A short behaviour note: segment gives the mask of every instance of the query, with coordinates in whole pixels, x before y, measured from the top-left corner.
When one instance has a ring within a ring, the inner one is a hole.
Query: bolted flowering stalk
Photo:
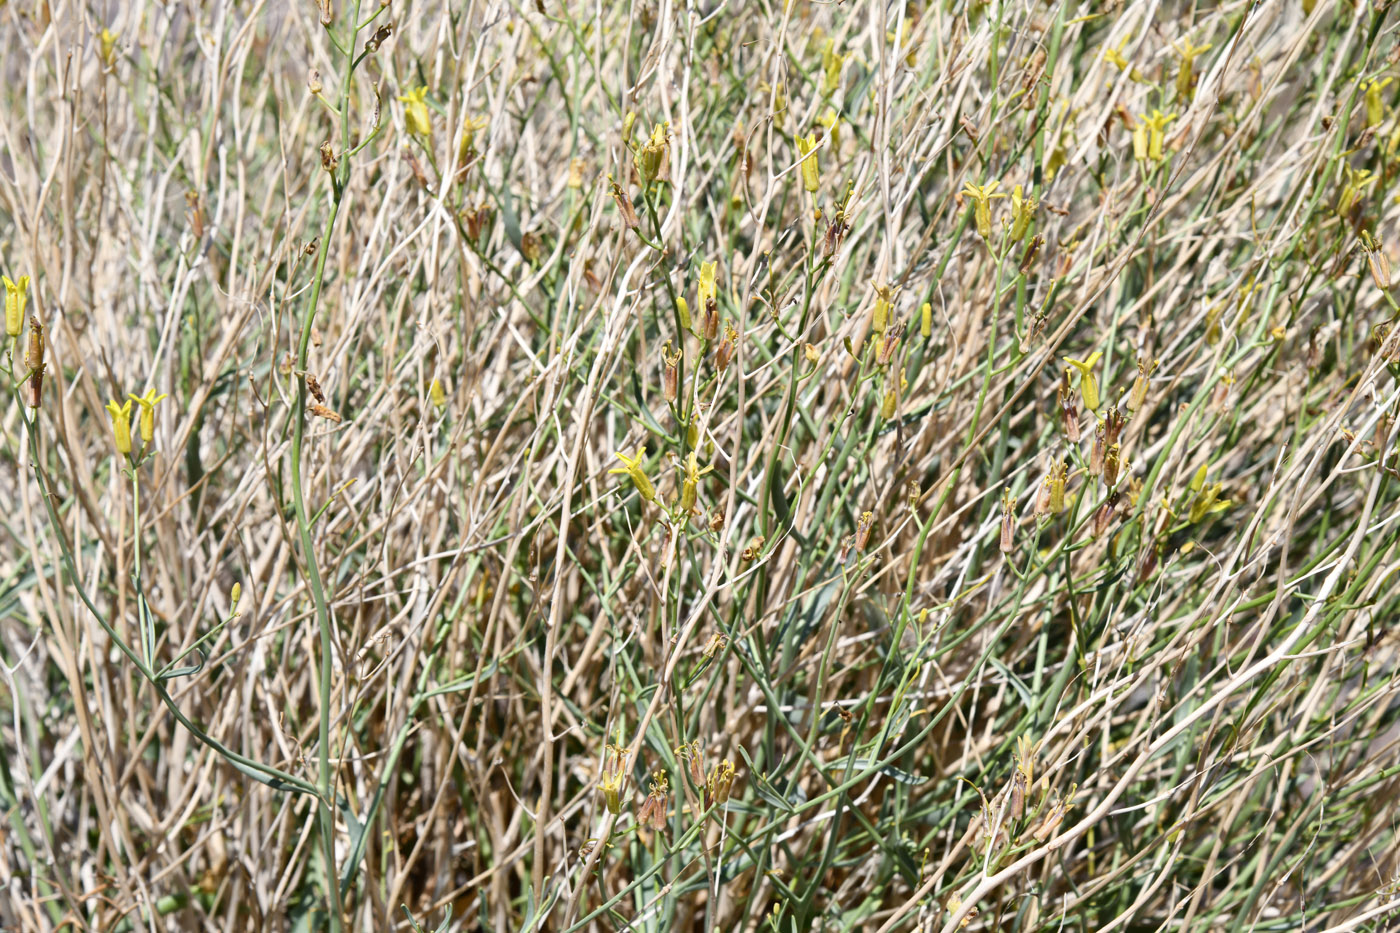
[[[150,388],[143,396],[129,395],[130,401],[134,401],[140,408],[139,419],[139,432],[144,444],[149,444],[153,441],[154,433],[154,409],[156,404],[167,398],[167,394],[156,395],[156,389]]]
[[[630,458],[620,451],[615,455],[624,462],[624,467],[609,470],[609,474],[625,474],[630,477],[639,494],[647,501],[655,501],[655,489],[642,467],[646,454],[646,447],[643,445],[638,448],[636,455]]]
[[[990,243],[992,232],[990,209],[990,201],[999,198],[1005,198],[1005,194],[998,194],[994,193],[999,185],[999,181],[993,180],[981,186],[966,182],[961,193],[965,196],[973,200],[976,226],[979,234],[984,240]]]
[[[30,281],[30,276],[20,276],[17,281],[12,280],[7,276],[2,276],[5,289],[5,318],[6,334],[10,337],[15,338],[19,337],[23,330],[25,306],[27,302],[27,291]]]
[[[1098,385],[1093,369],[1099,359],[1102,355],[1102,351],[1095,351],[1085,360],[1064,357],[1065,362],[1078,371],[1080,378],[1080,393],[1086,409],[1090,411],[1096,411],[1100,403],[1100,398]]]
[[[132,401],[128,400],[120,406],[115,400],[110,400],[106,407],[111,417],[115,445],[119,454],[130,455],[132,451],[132,441],[130,429],[130,418],[132,410]]]
[[[817,153],[817,141],[814,133],[805,137],[797,136],[795,140],[801,164],[801,174],[805,190],[814,194],[819,188],[819,169]]]
[[[410,134],[426,140],[430,137],[432,132],[430,112],[426,103],[427,87],[421,86],[408,91],[395,99],[405,104],[404,110],[405,126]]]
[[[1014,534],[1016,526],[1016,517],[1015,510],[1017,501],[1008,488],[1003,494],[1001,505],[1002,511],[1000,524],[999,549],[1004,554],[1009,554],[1014,548]]]
[[[597,784],[603,794],[607,810],[615,816],[621,813],[621,789],[626,776],[626,765],[629,753],[609,743],[605,748],[603,767]]]

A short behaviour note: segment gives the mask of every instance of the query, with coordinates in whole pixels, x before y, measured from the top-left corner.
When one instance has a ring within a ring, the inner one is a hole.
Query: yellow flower
[[[681,504],[682,511],[688,513],[694,509],[697,497],[697,489],[699,478],[713,469],[713,465],[709,465],[702,469],[698,467],[696,451],[692,450],[687,455],[685,467],[685,476],[682,487]]]
[[[618,815],[621,810],[620,794],[622,785],[627,773],[626,765],[628,758],[628,752],[609,743],[605,749],[604,762],[598,785],[605,798],[605,805],[611,814]]]
[[[829,96],[839,89],[841,72],[846,57],[834,51],[834,40],[828,40],[822,53],[824,74],[822,89],[823,96]]]
[[[1086,409],[1094,411],[1099,407],[1100,399],[1097,381],[1092,369],[1103,354],[1099,351],[1095,351],[1087,359],[1082,361],[1071,358],[1065,356],[1064,361],[1080,373],[1080,390]]]
[[[131,454],[132,444],[130,429],[130,417],[133,403],[129,400],[119,406],[115,400],[110,400],[106,407],[111,417],[116,448],[120,454]]]
[[[1393,82],[1393,78],[1388,77],[1378,80],[1372,80],[1366,83],[1364,100],[1367,126],[1374,127],[1383,121],[1385,113],[1384,103],[1381,97],[1381,92],[1385,87]]]
[[[446,406],[447,400],[444,388],[439,379],[432,379],[429,388],[429,394],[431,402],[438,408],[442,408]]]
[[[1038,203],[1034,197],[1024,197],[1021,185],[1015,185],[1011,199],[1013,218],[1010,236],[1013,243],[1022,241],[1028,231]]]
[[[153,440],[154,430],[154,408],[157,403],[167,398],[167,394],[156,395],[156,390],[152,388],[147,390],[144,396],[131,395],[126,408],[130,408],[131,401],[135,401],[140,407],[139,423],[140,429],[140,435],[143,441],[148,444]]]
[[[410,134],[417,135],[425,138],[431,135],[431,120],[429,111],[426,101],[427,87],[419,87],[409,90],[407,94],[397,97],[398,101],[405,103],[404,111],[406,128]]]
[[[7,336],[18,337],[21,333],[23,328],[25,307],[27,302],[27,290],[30,280],[30,276],[20,276],[17,282],[12,280],[7,276],[2,276],[6,293],[5,300],[5,323]]]
[[[637,151],[636,164],[644,182],[649,183],[658,177],[666,163],[669,146],[668,124],[657,123],[649,140]]]
[[[993,180],[981,186],[966,182],[962,191],[963,195],[972,199],[975,205],[975,216],[978,232],[984,240],[989,242],[992,233],[989,203],[993,199],[1006,197],[1005,195],[994,193],[999,185],[999,181]]]
[[[100,46],[100,56],[102,61],[109,66],[113,64],[115,45],[117,41],[117,35],[106,28],[103,28],[99,36]]]
[[[1160,110],[1154,109],[1151,118],[1143,114],[1140,118],[1146,125],[1149,132],[1148,157],[1154,161],[1160,161],[1163,157],[1163,151],[1164,131],[1168,123],[1177,118],[1175,113],[1163,115]]]
[[[489,120],[484,117],[476,117],[466,116],[459,144],[459,164],[466,164],[474,153],[475,149],[474,144],[476,132],[486,128],[489,124]],[[424,120],[424,126],[428,126],[426,106],[424,106],[422,116]],[[426,131],[421,135],[427,135]],[[411,108],[406,108],[406,112]]]
[[[810,134],[805,137],[794,137],[801,161],[801,173],[805,190],[814,193],[819,189],[819,168],[816,151],[817,147],[815,134]]]
[[[818,124],[824,127],[830,140],[830,147],[834,152],[839,146],[840,117],[833,108],[828,107],[824,114],[817,119]]]
[[[1189,38],[1183,40],[1183,47],[1177,50],[1181,56],[1181,60],[1177,78],[1177,92],[1180,99],[1189,103],[1193,95],[1194,77],[1194,58],[1209,50],[1213,45],[1193,46]]]
[[[704,312],[710,300],[714,299],[716,295],[716,276],[717,262],[701,263],[698,289],[700,310]]]
[[[655,501],[655,491],[654,487],[642,468],[646,455],[646,446],[639,447],[636,456],[631,458],[620,452],[616,455],[626,466],[609,470],[609,474],[625,474],[629,476],[643,499],[650,501]]]

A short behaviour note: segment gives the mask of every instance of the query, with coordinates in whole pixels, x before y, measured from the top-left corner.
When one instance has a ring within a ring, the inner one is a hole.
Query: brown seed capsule
[[[892,360],[901,338],[907,326],[902,322],[898,322],[886,330],[882,336],[877,358],[878,365],[888,365]]]
[[[860,515],[855,532],[855,549],[862,552],[867,545],[874,523],[874,513],[867,510]]]
[[[1140,410],[1145,400],[1149,386],[1149,379],[1152,373],[1159,366],[1159,361],[1155,360],[1149,361],[1143,357],[1139,357],[1137,362],[1138,368],[1138,374],[1131,389],[1127,403],[1127,408],[1134,412]]]
[[[318,403],[325,406],[326,400],[323,391],[316,377],[310,373],[306,373],[305,378],[308,391]]]
[[[334,14],[331,0],[317,0],[320,23],[324,26],[330,26],[334,21]]]
[[[1110,444],[1107,448],[1104,458],[1103,467],[1103,480],[1106,486],[1111,489],[1117,484],[1120,470],[1123,466],[1120,453],[1120,444]]]
[[[1079,423],[1078,396],[1073,390],[1070,377],[1070,370],[1066,369],[1063,374],[1062,381],[1058,390],[1058,401],[1061,413],[1063,429],[1069,442],[1077,444],[1081,439],[1081,432]]]
[[[392,33],[393,27],[393,23],[387,23],[380,26],[372,36],[366,43],[366,50],[371,53],[377,52],[381,45]]]
[[[702,325],[701,336],[708,341],[716,340],[719,332],[720,318],[716,299],[712,296],[706,299]]]
[[[715,365],[719,372],[724,372],[727,368],[735,355],[737,347],[738,334],[731,323],[726,322],[724,336],[715,353]]]
[[[628,229],[637,229],[641,225],[628,192],[621,186],[612,180],[609,175],[611,192],[618,208],[619,214]]]
[[[322,168],[328,172],[333,172],[337,166],[338,162],[333,149],[331,142],[328,140],[319,147]]]
[[[1032,238],[1025,250],[1019,266],[1019,271],[1024,275],[1028,274],[1037,257],[1040,250],[1043,245],[1044,237],[1040,234],[1036,234]]]
[[[673,351],[671,343],[668,339],[664,345],[662,351],[664,367],[663,374],[663,391],[667,402],[674,402],[678,395],[678,384],[679,376],[678,369],[682,356],[682,351]]]
[[[314,415],[325,419],[335,423],[339,423],[343,420],[339,414],[324,405],[316,403],[307,406],[307,411]]]
[[[1089,460],[1089,474],[1096,476],[1102,474],[1106,440],[1106,434],[1104,422],[1099,422],[1096,429]]]
[[[999,548],[1003,554],[1010,554],[1014,548],[1014,534],[1016,526],[1016,518],[1015,509],[1017,500],[1006,490],[1002,498],[1002,512],[1000,525]]]
[[[483,233],[490,229],[494,216],[494,209],[486,203],[480,203],[471,211],[464,211],[463,215],[468,239],[474,242],[479,242]]]

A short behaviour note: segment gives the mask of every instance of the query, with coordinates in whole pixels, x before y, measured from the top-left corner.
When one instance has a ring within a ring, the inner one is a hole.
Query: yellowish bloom
[[[140,435],[143,441],[148,444],[153,440],[154,432],[154,408],[157,403],[167,398],[166,394],[157,395],[154,388],[147,390],[144,396],[129,395],[130,400],[136,402],[140,407],[139,423],[140,429]],[[131,407],[128,401],[127,408]]]
[[[599,786],[604,796],[606,806],[611,814],[618,815],[621,811],[621,789],[627,772],[626,765],[628,758],[628,752],[609,743],[605,749],[603,769],[599,779]]]
[[[608,470],[610,474],[625,474],[629,476],[642,498],[648,501],[655,501],[655,489],[642,467],[646,457],[646,446],[639,447],[635,456],[631,458],[620,452],[615,455],[624,463],[625,467]]]
[[[1016,185],[1013,189],[1011,200],[1013,217],[1010,236],[1013,243],[1023,240],[1030,227],[1037,205],[1037,200],[1033,197],[1024,197],[1022,186]]]
[[[841,72],[845,61],[845,56],[835,52],[834,40],[828,40],[823,51],[823,75],[822,96],[829,96],[839,89]]]
[[[1154,109],[1151,118],[1143,114],[1140,118],[1146,125],[1149,133],[1148,146],[1148,157],[1154,161],[1160,161],[1163,157],[1164,131],[1168,123],[1177,118],[1175,113],[1163,115],[1160,110]]]
[[[459,142],[459,149],[458,158],[459,164],[468,163],[475,152],[475,134],[489,125],[489,120],[484,117],[473,117],[469,115],[465,120]],[[427,120],[426,105],[424,105],[422,116],[424,117],[424,126],[428,125]],[[427,135],[426,131],[421,135]]]
[[[990,242],[992,232],[990,210],[989,204],[992,199],[1005,198],[1005,194],[994,194],[999,185],[999,181],[993,180],[984,185],[976,185],[966,181],[961,194],[973,200],[975,209],[975,217],[978,233],[985,240]]]
[[[1193,46],[1189,38],[1182,40],[1182,47],[1178,49],[1181,59],[1177,79],[1177,92],[1180,99],[1189,103],[1192,98],[1195,80],[1194,75],[1194,58],[1210,49],[1213,45]]]
[[[1098,384],[1093,369],[1102,355],[1101,351],[1095,351],[1084,361],[1067,357],[1063,360],[1080,373],[1080,391],[1086,409],[1094,411],[1099,407],[1100,399]]]
[[[659,177],[666,163],[669,147],[668,124],[654,124],[654,129],[649,140],[637,151],[636,164],[644,182],[648,183]]]
[[[817,146],[815,134],[810,134],[805,137],[794,137],[801,161],[801,173],[805,190],[809,192],[817,192],[819,185],[819,168],[816,150]]]
[[[696,503],[698,482],[700,477],[712,471],[713,464],[699,469],[696,451],[691,450],[687,456],[685,468],[685,476],[682,487],[681,504],[682,511],[688,513],[694,509]]]
[[[717,262],[709,262],[701,263],[698,289],[700,308],[703,313],[711,299],[715,299],[716,293],[716,280]]]
[[[114,61],[114,52],[117,39],[117,35],[106,28],[103,28],[99,36],[100,48],[100,57],[104,64],[111,66]]]
[[[429,111],[426,101],[427,87],[419,87],[409,90],[404,96],[400,96],[396,99],[405,104],[404,112],[406,129],[411,134],[426,138],[431,135],[431,120]]]
[[[1395,79],[1390,77],[1386,78],[1367,82],[1365,88],[1364,104],[1366,117],[1366,126],[1375,127],[1383,121],[1385,114],[1385,108],[1380,92]]]
[[[106,407],[112,420],[114,439],[117,450],[120,454],[129,455],[132,449],[132,442],[130,428],[130,417],[132,410],[132,401],[128,400],[120,406],[115,400],[110,400]]]
[[[840,117],[834,109],[829,107],[822,116],[817,119],[818,124],[824,127],[827,135],[830,140],[830,148],[835,152],[839,146]]]
[[[443,408],[447,405],[447,400],[444,388],[439,379],[433,379],[430,384],[429,389],[430,400],[436,408]]]
[[[18,281],[13,281],[7,276],[2,276],[5,289],[5,323],[7,336],[18,337],[21,333],[23,328],[25,308],[27,301],[27,290],[30,280],[30,276],[20,276]]]

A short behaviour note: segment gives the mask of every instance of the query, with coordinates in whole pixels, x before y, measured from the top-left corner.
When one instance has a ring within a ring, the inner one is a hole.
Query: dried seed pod
[[[609,175],[609,182],[612,195],[617,205],[619,214],[628,229],[639,229],[640,222],[629,194],[624,188],[612,180],[613,176]]]
[[[313,415],[335,423],[339,423],[343,420],[339,414],[324,405],[316,403],[307,406],[307,411]]]
[[[738,334],[731,323],[726,322],[724,336],[715,352],[715,364],[718,371],[722,373],[726,370],[733,359],[737,349]]]
[[[999,539],[999,549],[1004,554],[1009,554],[1014,548],[1014,534],[1016,526],[1015,506],[1017,501],[1007,489],[1002,496],[1002,510]]]
[[[316,401],[322,405],[326,405],[326,399],[318,380],[314,375],[309,372],[305,374],[305,379],[308,391]]]
[[[683,354],[680,350],[673,351],[671,343],[668,339],[662,347],[663,365],[663,394],[668,402],[674,402],[678,395],[679,375],[678,368]]]
[[[857,551],[863,551],[868,543],[874,523],[874,513],[867,510],[860,515],[856,529],[854,546]]]

